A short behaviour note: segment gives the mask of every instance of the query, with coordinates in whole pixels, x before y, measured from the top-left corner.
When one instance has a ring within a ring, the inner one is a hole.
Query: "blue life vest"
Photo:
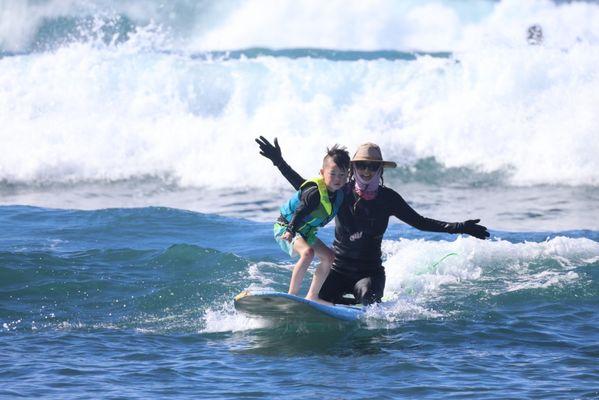
[[[310,183],[316,183],[320,196],[320,202],[319,206],[305,217],[301,222],[299,228],[295,230],[305,238],[309,238],[315,234],[318,228],[324,226],[335,217],[343,201],[344,193],[342,189],[336,191],[336,197],[333,205],[331,204],[327,188],[322,177],[318,177],[305,181],[300,188],[303,188]],[[280,207],[281,214],[288,223],[292,218],[300,202],[301,194],[301,189],[294,195],[294,196]]]

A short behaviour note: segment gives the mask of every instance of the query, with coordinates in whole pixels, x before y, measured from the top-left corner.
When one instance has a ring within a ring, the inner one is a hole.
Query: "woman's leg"
[[[333,269],[332,269],[325,280],[319,293],[319,297],[324,300],[337,304],[356,304],[356,302],[351,299],[343,297],[346,294],[351,294],[356,280],[350,277],[344,275]]]

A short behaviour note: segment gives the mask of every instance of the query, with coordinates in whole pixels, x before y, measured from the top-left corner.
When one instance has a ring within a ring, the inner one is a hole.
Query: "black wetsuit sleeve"
[[[451,223],[424,217],[417,213],[399,194],[392,190],[388,189],[389,196],[391,197],[390,204],[392,208],[390,213],[406,223],[420,230],[435,232],[440,232],[455,233],[457,223]]]
[[[320,195],[317,186],[309,186],[303,190],[300,196],[300,202],[297,207],[287,227],[287,231],[295,234],[297,230],[301,227],[302,223],[307,215],[318,207],[320,203]]]
[[[283,158],[281,158],[276,165],[281,173],[296,190],[299,190],[301,186],[306,180],[301,176],[293,169],[289,166]]]

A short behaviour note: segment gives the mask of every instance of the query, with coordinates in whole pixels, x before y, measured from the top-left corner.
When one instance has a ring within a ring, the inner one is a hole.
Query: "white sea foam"
[[[233,332],[266,328],[271,326],[272,322],[264,319],[256,318],[251,318],[241,313],[237,313],[234,309],[232,303],[227,303],[218,308],[210,308],[206,310],[203,317],[204,327],[200,332],[204,333]]]
[[[0,137],[4,149],[0,164],[0,180],[24,183],[111,181],[152,176],[187,187],[225,187],[286,185],[257,154],[253,138],[259,134],[279,137],[288,160],[304,175],[316,174],[325,147],[339,141],[352,149],[367,139],[381,144],[385,156],[406,165],[424,157],[434,157],[447,167],[468,166],[485,171],[512,170],[512,183],[524,185],[544,183],[599,185],[598,137],[599,117],[596,111],[599,100],[599,50],[583,42],[566,51],[547,48],[498,49],[458,55],[458,60],[424,57],[412,62],[379,60],[352,62],[264,57],[252,60],[204,61],[171,54],[141,51],[130,43],[118,47],[74,44],[49,53],[0,59]]]
[[[544,271],[540,273],[535,274],[520,282],[513,282],[508,285],[507,291],[511,292],[529,289],[533,289],[555,287],[559,287],[570,283],[576,281],[580,278],[577,273],[570,271],[565,273],[561,273],[553,271]]]
[[[445,316],[443,313],[433,309],[417,298],[409,296],[386,296],[381,303],[368,306],[366,309],[364,321],[368,327],[373,328],[381,327],[381,325],[387,326],[390,324],[400,323],[408,321],[441,318]]]
[[[139,26],[157,22],[170,31],[178,47],[193,50],[237,49],[260,46],[278,48],[303,47],[372,50],[388,49],[438,51],[452,51],[500,45],[521,44],[525,39],[526,28],[532,24],[539,24],[544,27],[546,44],[559,47],[569,46],[578,41],[599,42],[599,28],[595,22],[599,17],[599,6],[592,2],[572,2],[557,4],[548,0],[503,0],[499,2],[487,0],[408,0],[400,2],[393,0],[331,0],[324,2],[313,0],[253,0],[239,1],[233,0],[193,2],[178,0],[169,2],[132,0],[115,1],[91,0],[85,2],[70,0],[51,0],[31,2],[2,0],[0,10],[0,48],[13,51],[27,49],[38,37],[38,31],[46,22],[59,18],[82,19],[92,17],[124,16]]]
[[[246,314],[237,312],[234,307],[233,302],[229,301],[223,303],[209,308],[205,312],[202,318],[203,326],[201,332],[205,333],[228,332],[232,332],[259,329],[272,326],[273,322],[265,319],[254,317],[250,317]],[[249,285],[246,290],[275,290],[270,286],[275,282],[271,277],[271,270],[278,270],[281,266],[268,262],[259,262],[250,264],[247,271],[249,280]]]
[[[273,289],[268,286],[276,282],[275,281],[263,273],[260,268],[263,266],[272,267],[273,265],[272,263],[262,262],[257,262],[259,263],[250,264],[248,268],[248,274],[251,281],[256,282],[251,284],[248,290],[266,290]]]
[[[448,50],[459,37],[462,22],[459,11],[441,2],[425,2],[405,1],[400,3],[387,0],[378,0],[367,2],[356,0],[334,0],[324,3],[316,0],[290,1],[256,0],[241,3],[239,7],[235,8],[212,29],[198,32],[192,46],[198,49],[234,49],[260,46],[278,48],[301,47],[311,47],[345,49],[397,49]],[[488,12],[492,7],[489,2],[475,1],[470,5],[478,12]],[[429,28],[434,25],[434,31]]]
[[[195,8],[181,1],[169,5],[131,1],[109,3],[64,1],[4,2],[0,12],[0,46],[17,51],[27,49],[40,25],[51,18],[93,16],[97,21],[92,30],[102,30],[102,15],[124,14],[139,25],[125,43],[106,45],[99,39],[65,44],[56,51],[0,58],[0,138],[4,149],[0,164],[0,182],[33,184],[110,181],[155,177],[181,186],[221,188],[286,185],[256,153],[255,135],[279,136],[288,160],[304,175],[316,174],[325,147],[339,141],[351,150],[368,139],[381,145],[386,157],[407,165],[426,157],[434,157],[446,167],[469,167],[486,172],[511,171],[511,182],[518,185],[545,184],[599,185],[599,113],[599,24],[599,5],[586,3],[554,4],[545,0],[488,2],[401,2],[380,0],[366,6],[361,2],[271,2],[258,0],[245,2],[205,3]],[[453,59],[422,57],[415,61],[362,60],[353,62],[263,57],[251,60],[204,60],[187,57],[185,51],[221,47],[240,48],[259,45],[277,47],[295,46],[372,49],[458,50]],[[522,33],[531,22],[546,26],[546,43],[542,46],[527,46]],[[318,27],[338,33],[327,36]]]
[[[500,280],[496,294],[531,288],[543,288],[568,284],[577,281],[580,276],[571,269],[588,264],[599,255],[599,243],[590,239],[558,237],[542,242],[531,242],[513,243],[503,240],[494,240],[482,241],[469,237],[458,237],[454,242],[399,239],[399,241],[383,241],[383,247],[387,279],[385,299],[393,301],[407,295],[415,301],[425,302],[436,297],[449,285],[459,285],[474,284],[478,291],[481,287],[475,283],[491,280]]]
[[[245,2],[235,8],[212,29],[202,31],[196,35],[195,46],[202,49],[233,49],[258,46],[271,47],[316,47],[365,50],[388,49],[440,51],[451,51],[485,47],[492,45],[519,45],[524,42],[527,28],[533,24],[539,24],[545,28],[545,40],[547,44],[557,46],[569,46],[580,40],[599,41],[599,27],[591,22],[599,17],[599,5],[580,2],[557,5],[549,0],[533,0],[524,2],[516,0],[504,0],[500,2],[478,1],[459,2],[451,1],[406,1],[399,3],[392,0],[379,0],[367,3],[357,0],[335,0],[324,3],[314,0],[287,2],[269,0],[255,0]]]

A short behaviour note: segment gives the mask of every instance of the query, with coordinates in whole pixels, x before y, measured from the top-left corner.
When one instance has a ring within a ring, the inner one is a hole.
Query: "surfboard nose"
[[[244,290],[238,294],[234,297],[234,301],[237,301],[244,297],[248,296],[250,293],[249,291],[245,290]]]

